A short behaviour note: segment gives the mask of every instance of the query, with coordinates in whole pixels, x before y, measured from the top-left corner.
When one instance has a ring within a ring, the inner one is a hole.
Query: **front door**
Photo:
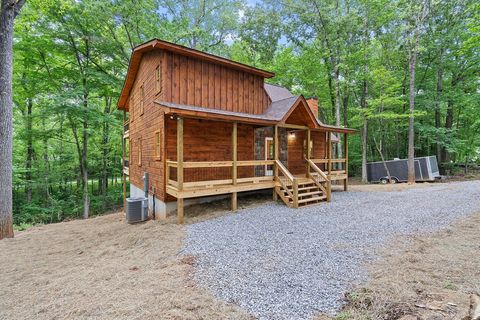
[[[265,160],[274,160],[274,147],[273,138],[271,137],[266,137],[265,140]],[[265,175],[268,176],[272,176],[273,174],[273,165],[265,165]]]

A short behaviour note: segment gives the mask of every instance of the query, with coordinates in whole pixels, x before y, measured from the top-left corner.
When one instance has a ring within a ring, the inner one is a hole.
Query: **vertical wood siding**
[[[165,51],[167,68],[165,68],[165,93],[164,100],[169,102],[192,105],[216,109],[239,112],[245,112],[255,114],[262,114],[270,104],[270,100],[263,87],[263,78],[261,77],[207,62]]]

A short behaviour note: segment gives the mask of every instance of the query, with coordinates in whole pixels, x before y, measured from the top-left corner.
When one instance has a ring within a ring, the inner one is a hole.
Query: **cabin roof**
[[[214,63],[226,66],[232,69],[235,69],[266,78],[270,78],[274,76],[274,73],[241,63],[237,62],[218,56],[187,47],[162,40],[157,39],[153,39],[138,46],[133,49],[125,81],[117,104],[119,109],[124,109],[131,89],[135,80],[141,60],[143,54],[150,51],[157,50],[164,50],[176,53],[185,56],[192,57],[197,59]]]
[[[253,114],[215,109],[197,106],[180,104],[162,101],[154,101],[157,105],[168,108],[166,114],[177,114],[195,117],[229,121],[235,121],[265,125],[284,123],[290,114],[298,107],[302,106],[306,109],[315,125],[315,129],[334,132],[355,133],[356,130],[348,128],[332,126],[324,124],[314,116],[304,97],[292,95],[286,88],[265,84],[265,88],[270,97],[272,102],[263,114]],[[332,137],[334,142],[336,137]],[[291,95],[285,98],[283,97]]]
[[[197,117],[203,118],[207,118],[217,120],[228,120],[232,121],[237,120],[237,121],[253,123],[264,124],[274,124],[278,122],[277,120],[268,117],[263,114],[259,115],[246,113],[207,108],[198,106],[178,104],[176,103],[161,101],[155,101],[155,103],[161,106],[165,107],[169,109],[167,112],[169,114],[178,114]]]
[[[272,102],[273,102],[281,100],[288,98],[294,97],[294,95],[287,89],[278,85],[276,85],[265,83],[264,86],[265,90],[269,96]]]

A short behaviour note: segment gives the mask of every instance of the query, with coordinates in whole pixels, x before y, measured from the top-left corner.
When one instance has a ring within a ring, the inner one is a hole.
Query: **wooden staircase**
[[[276,183],[275,191],[276,193],[288,207],[296,208],[309,205],[316,204],[323,201],[330,201],[330,182],[324,173],[313,164],[315,167],[313,173],[308,172],[306,177],[294,177],[280,162],[276,163],[279,172],[275,175]]]
[[[295,201],[295,192],[294,194],[293,184],[287,186],[287,189],[280,187],[278,192],[281,198],[287,206],[291,207],[295,207],[296,202],[298,207],[300,207],[318,203],[327,200],[327,196],[315,183],[312,179],[307,178],[303,179],[299,179],[298,186],[297,201]]]

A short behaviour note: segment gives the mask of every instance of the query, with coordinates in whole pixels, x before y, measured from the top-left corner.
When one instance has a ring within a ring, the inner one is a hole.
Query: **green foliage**
[[[256,1],[255,5],[243,0],[157,0],[117,1],[33,0],[27,2],[15,25],[14,66],[14,220],[20,228],[33,224],[54,222],[81,216],[83,203],[81,150],[85,139],[87,148],[88,187],[91,213],[99,214],[120,205],[122,193],[120,189],[122,116],[116,109],[116,103],[128,65],[131,49],[152,38],[159,38],[203,50],[275,72],[277,76],[267,81],[288,87],[293,93],[319,97],[319,118],[325,123],[343,125],[359,129],[368,124],[366,152],[368,161],[379,160],[380,156],[375,145],[376,140],[386,159],[406,156],[409,87],[408,58],[419,2],[407,0],[360,0],[350,1],[314,0]],[[480,93],[479,28],[480,6],[476,0],[462,1],[430,2],[430,14],[422,25],[416,76],[415,151],[418,156],[438,154],[445,170],[454,168],[456,163],[480,162]],[[361,174],[362,143],[360,134],[349,138],[350,173]],[[340,108],[340,119],[335,111]]]

